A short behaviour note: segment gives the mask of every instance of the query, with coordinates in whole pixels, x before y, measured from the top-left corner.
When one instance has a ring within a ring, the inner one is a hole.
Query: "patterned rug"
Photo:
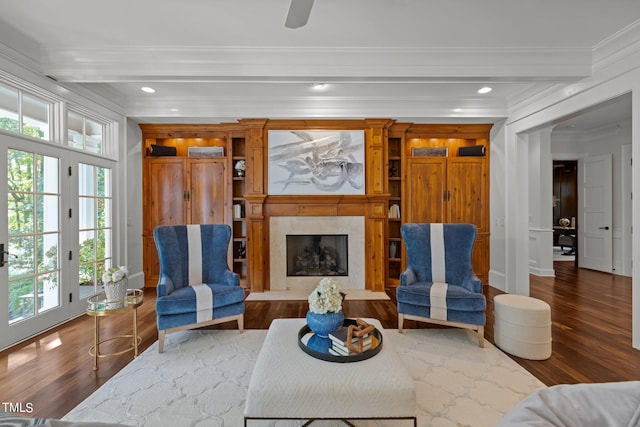
[[[156,342],[62,419],[72,421],[95,421],[119,423],[132,426],[197,426],[242,426],[244,398],[254,364],[266,334],[266,330],[248,330],[241,334],[232,330],[181,331],[167,336],[164,354],[158,354]],[[417,329],[398,334],[397,330],[384,330],[384,339],[391,341],[414,379],[418,412],[418,426],[448,427],[457,426],[494,426],[508,410],[530,393],[546,386],[488,342],[485,348],[481,348],[461,329]],[[405,421],[354,421],[355,426],[407,426],[412,424]],[[251,421],[248,426],[300,426],[303,422],[289,421]],[[338,421],[313,422],[313,426],[345,426]]]

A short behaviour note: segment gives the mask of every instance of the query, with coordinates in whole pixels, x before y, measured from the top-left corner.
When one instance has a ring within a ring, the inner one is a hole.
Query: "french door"
[[[0,134],[0,175],[7,179],[0,179],[0,283],[0,350],[85,312],[85,298],[101,290],[101,274],[110,266],[114,255],[112,245],[113,213],[111,171],[107,161],[71,151]]]

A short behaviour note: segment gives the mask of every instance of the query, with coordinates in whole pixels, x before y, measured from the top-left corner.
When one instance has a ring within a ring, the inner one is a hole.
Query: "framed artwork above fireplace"
[[[327,194],[332,195],[365,195],[365,148],[363,130],[328,131],[300,130],[268,130],[268,194],[273,195]]]

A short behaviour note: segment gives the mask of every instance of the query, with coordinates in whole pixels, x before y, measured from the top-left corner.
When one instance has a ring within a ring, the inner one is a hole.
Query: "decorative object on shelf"
[[[400,218],[400,208],[398,204],[391,204],[389,208],[389,218],[395,219]]]
[[[224,156],[224,147],[216,146],[195,146],[191,147],[188,147],[188,157],[203,157],[220,156]]]
[[[237,176],[239,177],[243,177],[245,174],[246,167],[246,163],[245,160],[240,160],[236,162],[234,167],[236,171]]]
[[[117,302],[125,300],[127,288],[128,280],[127,278],[128,272],[127,268],[123,266],[112,267],[105,272],[102,277],[103,284],[107,300],[107,302]]]
[[[148,155],[153,156],[177,156],[177,148],[173,146],[166,146],[155,144],[151,144],[148,150]]]
[[[396,258],[397,248],[397,242],[390,242],[389,245],[389,258]]]
[[[398,170],[395,166],[391,166],[389,169],[389,177],[397,177]]]
[[[246,247],[245,242],[240,242],[237,252],[237,258],[240,259],[244,259],[246,256]]]
[[[462,146],[458,148],[458,156],[460,157],[471,156],[485,156],[486,152],[486,149],[484,145],[476,145],[472,146]]]
[[[233,207],[233,217],[236,219],[238,219],[242,218],[242,206],[239,204],[234,204]]]
[[[567,228],[570,224],[570,220],[567,218],[561,218],[559,221],[560,226]]]
[[[412,147],[412,157],[448,157],[448,147]]]
[[[307,323],[310,329],[317,335],[322,338],[328,338],[328,334],[336,330],[342,326],[344,321],[344,315],[342,311],[342,302],[345,295],[339,288],[335,280],[331,278],[322,278],[315,289],[310,294],[308,298],[309,306],[309,310],[306,316]]]

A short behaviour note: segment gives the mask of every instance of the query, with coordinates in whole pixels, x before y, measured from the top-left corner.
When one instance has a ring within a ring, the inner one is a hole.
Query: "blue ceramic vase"
[[[329,333],[337,330],[343,325],[344,319],[344,315],[342,311],[335,313],[320,314],[308,311],[306,316],[307,324],[314,333],[320,337],[327,338]]]

